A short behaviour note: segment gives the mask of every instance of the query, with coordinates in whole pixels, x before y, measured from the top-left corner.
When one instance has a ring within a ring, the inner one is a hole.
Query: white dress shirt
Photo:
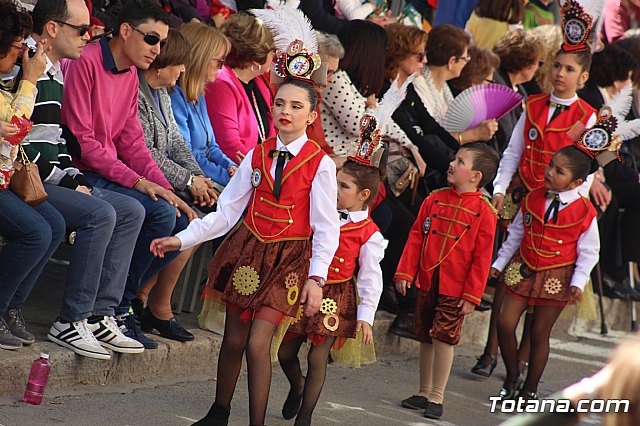
[[[598,261],[599,257],[600,243],[597,222],[597,218],[594,218],[588,229],[579,237],[577,244],[577,258],[573,274],[570,285],[583,289],[589,279],[591,271]],[[522,214],[522,209],[520,209],[508,229],[508,238],[503,244],[499,251],[497,260],[493,263],[492,267],[502,272],[508,264],[515,253],[519,248],[525,232],[523,225]],[[559,208],[560,211],[581,198],[580,191],[580,187],[575,189],[558,193],[561,202]],[[545,201],[545,212],[552,200],[548,198]]]
[[[313,179],[310,194],[310,224],[313,232],[312,243],[312,252],[310,265],[309,276],[318,276],[326,279],[329,265],[339,244],[339,224],[335,214],[337,198],[336,165],[328,156],[324,156],[321,161],[317,173]],[[196,219],[190,223],[188,227],[176,235],[181,241],[181,251],[198,244],[221,236],[227,233],[240,219],[250,200],[254,189],[251,183],[253,148],[247,154],[228,184],[220,195],[216,211],[207,215],[202,219]],[[275,149],[288,151],[294,156],[299,154],[304,145],[308,141],[307,134],[303,135],[285,146],[278,136]],[[276,162],[274,161],[270,170],[271,176],[275,177]]]
[[[384,255],[384,246],[383,237],[379,231],[376,231],[365,244],[360,247],[358,259],[359,271],[356,279],[358,296],[360,300],[357,310],[357,320],[361,320],[373,325],[375,315],[383,287],[383,281],[380,263]],[[356,211],[338,210],[348,215],[347,218],[340,219],[340,227],[352,222],[358,223],[368,218],[369,214],[367,208],[363,211]]]
[[[500,162],[496,177],[493,183],[494,188],[493,195],[500,194],[506,194],[506,191],[509,186],[514,175],[517,171],[525,147],[524,132],[526,117],[526,110],[521,115],[514,129],[507,147]],[[577,95],[569,99],[564,99],[558,98],[552,93],[550,97],[550,101],[562,105],[569,106],[579,99]],[[580,192],[584,197],[589,197],[589,190],[593,181],[593,175],[589,175],[580,188]],[[592,113],[586,125],[586,129],[590,127],[596,122],[596,115]],[[547,121],[548,124],[556,107],[549,107]]]

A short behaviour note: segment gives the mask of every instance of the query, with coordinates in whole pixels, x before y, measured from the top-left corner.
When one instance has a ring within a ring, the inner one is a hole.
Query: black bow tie
[[[281,191],[282,175],[285,163],[286,160],[291,158],[294,156],[288,151],[271,150],[268,155],[273,158],[277,158],[274,180],[273,194],[278,201]]]
[[[544,215],[544,223],[548,223],[550,216],[553,223],[557,222],[560,204],[561,203],[559,194],[555,193],[548,192],[544,195],[548,198],[552,199],[552,200]]]
[[[548,106],[556,108],[556,109],[561,111],[561,112],[569,109],[570,107],[571,106],[567,105],[560,104],[550,100],[547,100],[546,103]]]
[[[294,157],[292,153],[288,151],[280,150],[275,150],[275,149],[270,151],[268,155],[272,158],[277,158],[275,159],[282,157],[286,159],[290,159]]]
[[[349,216],[348,213],[342,212],[337,212],[339,213],[339,217],[341,220],[343,219],[347,220]]]

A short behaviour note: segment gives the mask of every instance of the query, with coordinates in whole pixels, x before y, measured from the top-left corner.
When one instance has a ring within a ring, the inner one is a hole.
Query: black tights
[[[564,307],[550,306],[536,306],[531,319],[531,346],[527,376],[522,391],[537,392],[537,387],[547,362],[549,353],[549,341],[552,328]],[[507,370],[506,388],[514,389],[519,374],[517,352],[517,342],[515,330],[522,314],[527,308],[527,303],[506,295],[503,301],[498,322],[498,335],[501,354]]]
[[[318,345],[311,345],[308,355],[308,362],[306,379],[302,374],[298,355],[299,349],[306,339],[306,335],[282,343],[278,355],[280,364],[291,386],[292,390],[298,394],[303,393],[303,396],[301,408],[297,416],[296,421],[300,421],[311,422],[311,418],[322,390],[325,380],[329,353],[336,338],[327,336],[322,344]]]
[[[499,347],[497,327],[498,320],[505,292],[504,285],[500,280],[496,285],[490,318],[489,331],[486,344],[483,355],[481,360],[485,363],[488,363],[492,360],[487,355],[497,356]],[[532,314],[526,312],[523,332],[518,350],[517,357],[519,364],[519,368],[524,368],[522,362],[528,362],[530,353],[530,335]]]
[[[231,314],[227,311],[225,326],[225,332],[219,356],[218,365],[215,403],[223,407],[229,407],[235,390],[242,363],[242,357],[246,349],[249,395],[250,425],[263,425],[266,413],[271,380],[271,368],[270,351],[272,339],[277,326],[265,320],[256,319],[246,324],[239,319],[240,313]]]

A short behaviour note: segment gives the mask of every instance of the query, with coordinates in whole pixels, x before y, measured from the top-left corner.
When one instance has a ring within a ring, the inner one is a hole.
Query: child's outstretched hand
[[[460,299],[460,300],[457,306],[460,308],[460,313],[463,315],[467,315],[474,311],[475,307],[476,306],[472,303],[465,299]]]
[[[361,320],[358,320],[356,326],[356,333],[362,330],[362,336],[363,336],[362,340],[365,345],[369,345],[373,342],[372,327],[370,324],[365,321]]]
[[[492,267],[490,270],[489,274],[491,278],[499,278],[501,273],[498,269]]]
[[[581,289],[575,286],[570,286],[570,296],[572,301],[581,302],[583,293]]]
[[[312,279],[308,279],[300,294],[300,303],[304,306],[303,311],[304,315],[310,317],[316,314],[319,310],[322,300],[323,293],[322,288],[318,285],[316,281]]]
[[[405,296],[406,294],[407,289],[411,287],[411,283],[409,281],[401,279],[395,279],[394,282],[396,290],[402,295]]]
[[[150,250],[155,256],[160,258],[164,258],[165,253],[178,250],[181,248],[181,241],[178,237],[172,236],[174,237],[166,237],[155,239],[151,242],[150,246]]]

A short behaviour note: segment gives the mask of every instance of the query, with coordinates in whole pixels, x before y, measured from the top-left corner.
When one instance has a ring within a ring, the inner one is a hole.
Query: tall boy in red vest
[[[474,142],[462,146],[449,167],[447,178],[452,187],[432,192],[422,205],[417,219],[413,225],[394,278],[396,288],[402,295],[414,283],[419,288],[415,316],[415,333],[421,343],[420,354],[420,389],[417,394],[402,401],[402,407],[414,409],[425,409],[424,416],[436,419],[442,417],[444,392],[453,361],[453,346],[459,342],[461,326],[465,316],[473,311],[480,302],[489,272],[497,218],[497,212],[479,190],[494,178],[499,162],[499,155],[484,143]]]

